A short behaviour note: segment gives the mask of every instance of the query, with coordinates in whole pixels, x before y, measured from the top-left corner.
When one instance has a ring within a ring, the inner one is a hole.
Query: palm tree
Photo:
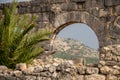
[[[44,41],[49,40],[48,34],[49,35],[52,33],[49,30],[45,29],[39,29],[38,31],[34,31],[33,33],[33,30],[36,26],[35,21],[37,17],[35,16],[30,19],[30,16],[26,14],[27,15],[21,15],[17,14],[17,7],[16,9],[17,4],[18,3],[14,2],[10,5],[10,8],[5,8],[3,12],[4,14],[3,18],[0,21],[0,65],[5,65],[10,68],[14,68],[17,63],[25,62],[27,63],[33,59],[45,50],[37,43]]]

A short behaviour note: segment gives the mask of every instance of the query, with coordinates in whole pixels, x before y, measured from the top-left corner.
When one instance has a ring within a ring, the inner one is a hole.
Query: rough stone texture
[[[38,15],[39,17],[37,21],[37,22],[39,25],[39,27],[45,27],[43,26],[47,24],[51,25],[50,27],[48,26],[54,33],[52,37],[51,43],[52,45],[52,41],[56,38],[55,37],[59,32],[62,29],[68,25],[75,23],[83,23],[88,25],[96,34],[98,38],[100,46],[100,48],[104,46],[116,44],[120,43],[120,16],[120,0],[33,0],[29,2],[20,2],[18,6],[18,11],[20,14],[24,14],[28,13],[32,15]],[[7,6],[11,5],[8,3],[6,4],[0,4],[0,14],[2,14],[2,11],[5,6],[9,7]]]
[[[26,69],[27,67],[26,63],[19,63],[21,64],[17,64],[16,67],[17,70],[21,70],[22,71]]]
[[[87,68],[86,69],[86,74],[98,74],[98,70],[99,72],[98,68],[89,67]]]
[[[0,66],[0,80],[69,80],[116,80],[120,80],[120,0],[33,0],[29,2],[20,2],[18,6],[18,13],[21,14],[30,14],[31,16],[36,15],[40,17],[35,21],[39,24],[38,28],[44,27],[44,25],[50,25],[46,28],[53,30],[53,36],[52,34],[50,45],[52,45],[52,43],[59,32],[61,30],[68,25],[75,23],[83,23],[88,25],[96,34],[98,38],[100,47],[100,57],[99,55],[100,62],[97,67],[89,67],[84,65],[80,66],[81,65],[76,65],[71,61],[64,60],[62,59],[58,59],[46,58],[46,61],[42,60],[34,60],[32,64],[28,66],[29,67],[19,64],[19,65],[16,69],[18,70],[10,70],[3,66]],[[3,13],[3,8],[5,7],[9,7],[9,3],[5,4],[0,4],[0,17],[2,17]]]
[[[85,80],[106,80],[104,75],[92,74],[93,75],[89,75],[85,76]]]
[[[112,74],[112,76],[116,75],[120,75],[120,63],[119,59],[120,55],[120,45],[119,44],[117,45],[112,45],[101,48],[100,58],[100,62],[99,66],[100,68],[100,72],[103,74],[108,74]],[[117,77],[111,77],[110,75],[108,76],[108,80],[109,80],[110,77],[110,80],[114,80],[114,79],[115,78],[115,79],[116,80],[116,78]]]
[[[111,6],[120,5],[120,0],[105,0],[105,6]]]
[[[27,67],[26,65],[26,69],[21,69],[23,70],[17,68],[16,70],[11,70],[4,66],[1,66],[0,73],[0,80],[120,80],[120,62],[112,59],[114,59],[114,58],[106,60],[106,54],[110,53],[111,54],[114,56],[109,56],[111,57],[115,56],[113,55],[120,56],[120,45],[110,45],[112,46],[108,46],[101,48],[101,54],[105,54],[105,57],[103,58],[102,59],[100,55],[100,61],[98,65],[94,66],[81,65],[77,65],[71,60],[67,60],[58,58],[54,58],[50,56],[47,56],[43,59],[36,59],[31,62]],[[21,65],[21,62],[20,64],[17,65]],[[22,64],[24,64],[23,62]],[[3,71],[2,69],[3,67]]]

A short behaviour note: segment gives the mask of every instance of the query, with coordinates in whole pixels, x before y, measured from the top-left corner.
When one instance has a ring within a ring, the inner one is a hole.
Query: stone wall
[[[32,62],[31,65],[26,66],[26,64],[18,64],[15,70],[11,70],[4,66],[0,66],[0,80],[120,80],[120,0],[34,0],[30,2],[23,2],[19,3],[18,8],[19,15],[20,14],[31,14],[31,16],[36,15],[40,16],[36,22],[40,25],[37,27],[42,27],[45,25],[49,25],[48,28],[52,30],[54,33],[52,38],[52,42],[54,40],[58,32],[65,27],[70,24],[77,23],[84,23],[91,27],[93,29],[97,36],[99,40],[100,48],[100,54],[99,58],[100,58],[99,64],[95,65],[84,65],[81,63],[77,63],[73,61],[68,61],[66,60],[49,58],[45,60],[41,59],[37,59]],[[9,3],[5,4],[0,4],[0,15],[4,14],[3,13],[3,9],[5,6],[9,6]]]
[[[53,58],[49,56],[50,57],[44,57],[40,59],[36,59],[30,64],[26,66],[26,64],[25,63],[21,63],[17,65],[16,64],[16,69],[14,70],[7,69],[5,66],[0,66],[0,80],[120,80],[120,45],[112,45],[110,46],[104,47],[101,49],[100,60],[99,64],[89,65],[84,65],[82,60],[81,59],[78,61],[66,60],[57,58]]]
[[[68,25],[75,23],[82,23],[86,24],[92,28],[92,29],[96,34],[98,38],[100,46],[100,48],[104,46],[116,44],[119,44],[120,42],[120,5],[120,0],[33,0],[29,2],[20,2],[18,6],[18,12],[21,14],[31,14],[31,16],[36,15],[40,16],[39,17],[37,21],[36,21],[39,25],[39,27],[44,27],[45,25],[54,32],[54,34],[52,38],[52,41],[54,40],[56,36],[59,32],[62,29]],[[9,3],[5,4],[0,4],[0,14],[2,14],[2,11],[5,6],[9,6]],[[52,42],[50,43],[52,44]]]

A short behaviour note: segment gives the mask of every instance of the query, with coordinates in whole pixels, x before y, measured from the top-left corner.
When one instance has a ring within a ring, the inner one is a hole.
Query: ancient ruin
[[[30,14],[31,16],[36,15],[40,16],[36,22],[39,24],[39,28],[44,26],[48,26],[46,27],[54,32],[54,33],[51,39],[51,45],[54,40],[58,32],[65,27],[70,24],[77,23],[82,23],[86,24],[91,27],[91,28],[96,34],[98,38],[100,47],[99,52],[100,50],[100,57],[99,55],[100,60],[98,65],[93,67],[89,66],[85,66],[83,70],[83,67],[79,67],[78,72],[77,71],[73,74],[71,74],[69,75],[73,76],[77,74],[76,78],[72,77],[69,77],[69,79],[66,79],[64,75],[66,75],[73,72],[70,70],[74,70],[74,69],[67,67],[66,68],[63,64],[62,67],[64,66],[65,70],[67,69],[67,71],[66,71],[60,68],[58,73],[57,71],[57,67],[53,72],[49,72],[49,69],[44,71],[36,72],[30,73],[22,74],[22,71],[18,72],[18,74],[22,75],[22,78],[26,78],[23,80],[42,80],[41,78],[36,78],[40,76],[41,77],[46,77],[43,80],[120,80],[120,0],[33,0],[29,2],[20,2],[18,6],[18,10],[19,14]],[[0,70],[0,80],[22,80],[20,76],[13,74],[7,74],[5,75],[1,73],[2,71]],[[0,4],[0,15],[2,15],[2,11],[5,6],[9,6],[9,3],[5,3],[7,4]],[[61,72],[62,78],[56,78],[52,77],[52,76],[54,72],[57,73],[56,75]],[[50,73],[50,76],[41,75],[44,74],[42,73],[47,74],[48,73],[46,72]]]

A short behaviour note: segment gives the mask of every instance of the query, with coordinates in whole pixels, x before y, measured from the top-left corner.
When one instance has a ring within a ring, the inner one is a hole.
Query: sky
[[[78,40],[87,46],[91,47],[92,48],[97,50],[99,48],[99,44],[98,39],[96,35],[92,29],[88,26],[84,24],[79,23],[75,23],[77,24],[74,24],[67,26],[58,33],[57,37],[68,38],[72,38],[76,40]]]

